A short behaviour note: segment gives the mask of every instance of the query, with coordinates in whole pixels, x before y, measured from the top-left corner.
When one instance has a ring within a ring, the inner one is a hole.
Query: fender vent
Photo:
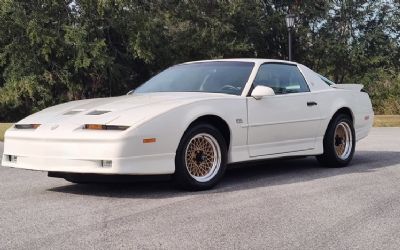
[[[99,110],[96,110],[92,111],[86,114],[89,115],[100,115],[110,112],[110,111]]]

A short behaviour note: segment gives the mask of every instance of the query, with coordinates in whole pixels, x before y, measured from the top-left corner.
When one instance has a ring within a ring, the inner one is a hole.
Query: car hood
[[[223,94],[209,93],[197,93],[189,92],[187,93],[156,93],[136,94],[117,97],[90,99],[69,102],[51,107],[34,114],[18,122],[20,124],[55,124],[60,125],[64,123],[79,125],[88,124],[132,125],[139,122],[153,117],[176,107],[197,101],[224,98],[239,98],[239,96],[235,96]]]

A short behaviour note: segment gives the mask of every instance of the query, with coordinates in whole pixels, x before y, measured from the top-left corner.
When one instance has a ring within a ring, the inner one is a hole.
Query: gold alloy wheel
[[[206,182],[210,180],[217,174],[220,167],[221,161],[221,150],[219,145],[217,141],[214,137],[209,134],[202,133],[193,137],[189,142],[186,148],[185,153],[185,161],[186,167],[189,173],[192,178],[199,182]]]
[[[345,122],[340,122],[336,127],[334,137],[334,144],[335,152],[338,158],[342,160],[347,160],[350,155],[352,151],[353,142],[352,131],[349,125]]]

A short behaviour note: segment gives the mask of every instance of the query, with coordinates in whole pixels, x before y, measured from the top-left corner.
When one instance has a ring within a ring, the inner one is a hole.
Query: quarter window
[[[309,92],[308,86],[303,76],[299,70],[296,65],[280,64],[272,63],[268,63],[260,66],[259,70],[256,77],[254,81],[254,87],[260,85],[266,86],[272,88],[275,92],[275,94],[285,94],[294,93]]]

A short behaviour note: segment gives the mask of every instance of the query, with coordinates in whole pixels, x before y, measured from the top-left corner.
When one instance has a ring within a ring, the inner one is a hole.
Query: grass
[[[374,127],[400,127],[400,115],[376,115],[374,121]],[[4,139],[4,134],[7,129],[13,125],[12,123],[0,123],[0,141],[3,141]]]
[[[400,127],[400,115],[376,115],[374,121],[374,127]]]
[[[4,134],[7,129],[13,125],[12,123],[0,123],[0,141],[3,141],[4,139]]]

